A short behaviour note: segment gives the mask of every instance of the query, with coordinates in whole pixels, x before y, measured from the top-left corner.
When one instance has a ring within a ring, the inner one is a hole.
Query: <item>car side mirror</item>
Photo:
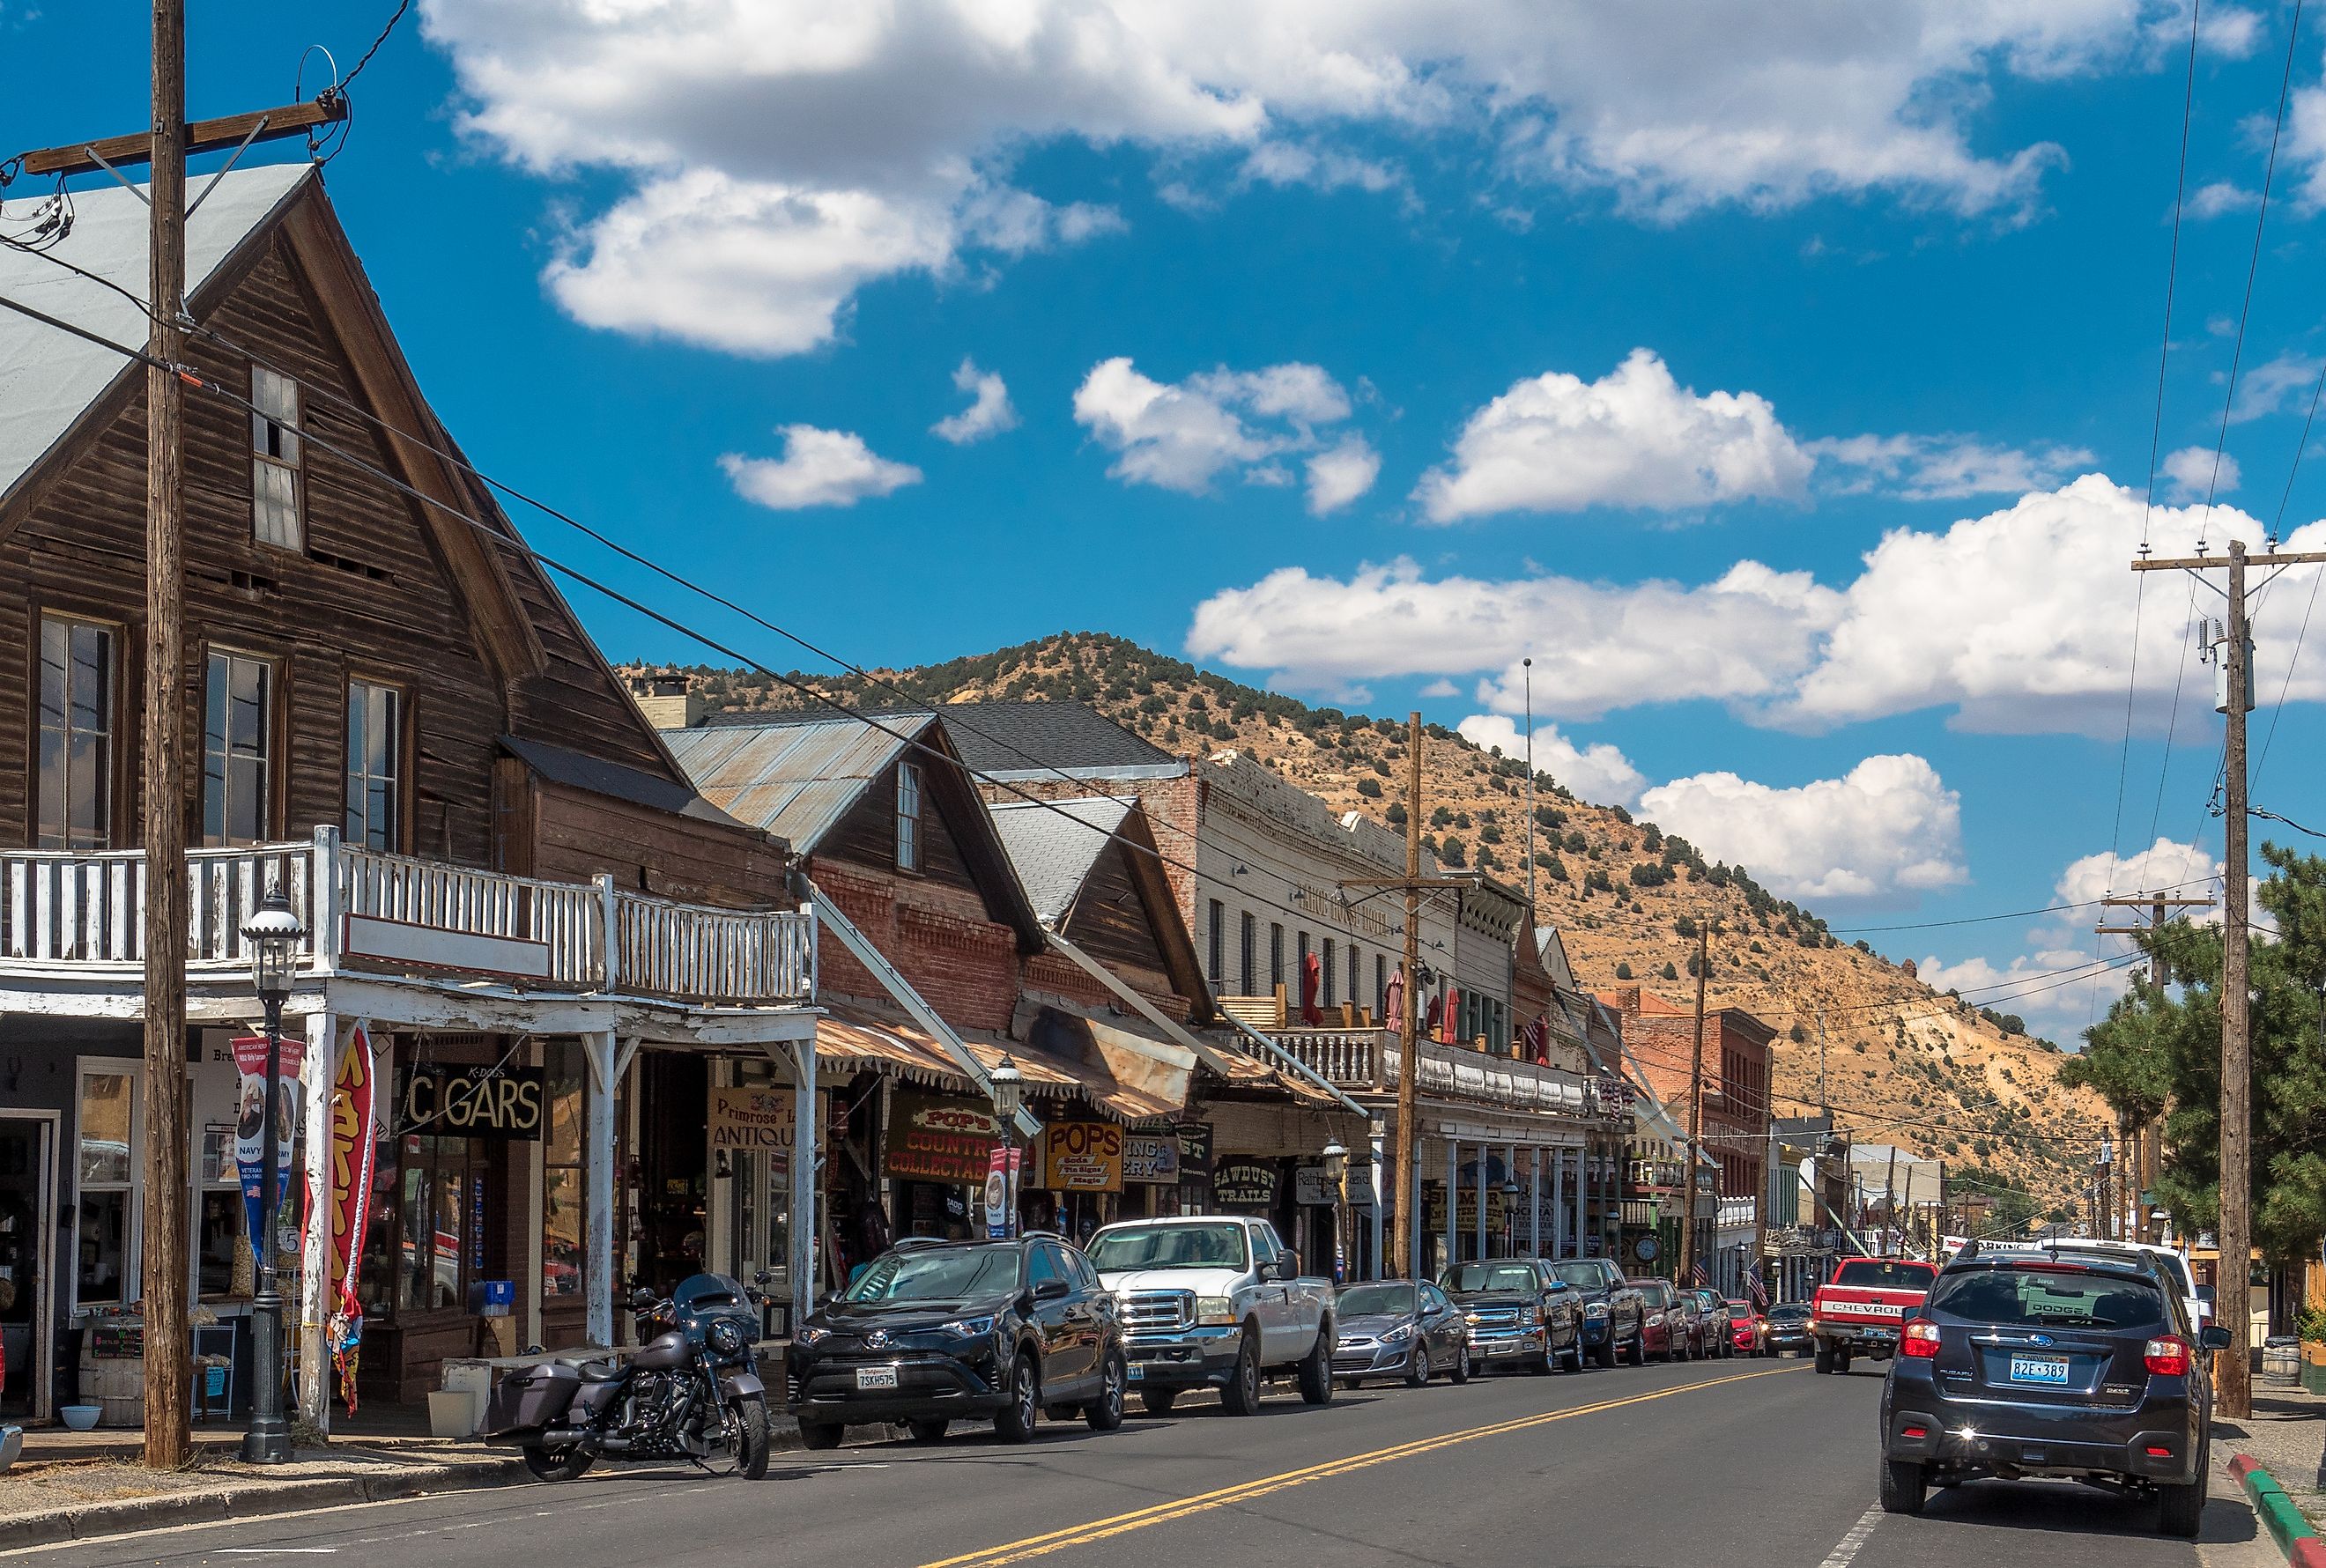
[[[2200,1341],[2201,1348],[2207,1350],[2221,1350],[2230,1349],[2234,1341],[2234,1337],[2227,1328],[2219,1325],[2208,1324],[2200,1331]]]
[[[1037,1302],[1060,1300],[1070,1294],[1070,1287],[1066,1281],[1052,1278],[1040,1281],[1034,1286],[1034,1296]]]
[[[2215,1303],[2217,1297],[2216,1287],[2210,1285],[2198,1285],[2196,1292],[2197,1299],[2209,1304]]]
[[[1298,1255],[1292,1249],[1288,1248],[1280,1250],[1275,1264],[1275,1277],[1280,1280],[1288,1280],[1298,1276],[1300,1271]]]

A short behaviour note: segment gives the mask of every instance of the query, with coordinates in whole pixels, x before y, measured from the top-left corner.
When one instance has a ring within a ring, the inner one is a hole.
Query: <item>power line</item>
[[[1996,914],[1942,920],[1874,926],[1845,927],[1828,927],[1837,934],[1856,934],[1940,928],[2027,917],[2098,906],[2107,901],[2103,898]],[[2158,893],[2168,893],[2209,878],[2199,878],[2154,889]]]

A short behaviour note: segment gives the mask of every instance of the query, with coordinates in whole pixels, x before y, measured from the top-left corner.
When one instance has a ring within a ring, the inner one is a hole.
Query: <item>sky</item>
[[[2179,2],[1420,0],[417,0],[349,88],[356,119],[324,178],[425,390],[477,463],[861,664],[917,664],[1073,629],[1111,632],[1271,689],[1522,747],[1530,677],[1536,761],[1588,798],[1628,805],[1895,957],[2071,1044],[2120,981],[2089,908],[1992,918],[2136,889],[2218,886],[2219,721],[2194,632],[2219,598],[2186,576],[2130,572],[2136,551],[2326,542],[2326,464],[2297,460],[2326,350],[2313,299],[2326,184],[2326,24],[2280,5],[2211,0],[2196,23]],[[0,0],[0,145],[31,147],[134,128],[145,116],[146,10],[126,0]],[[287,101],[354,68],[395,5],[210,3],[193,8],[189,107],[197,118]],[[2256,615],[2256,804],[2315,823],[2326,621],[2307,636],[2318,574],[2295,568],[2265,592]],[[816,661],[532,515],[529,537],[777,669]],[[574,588],[573,602],[613,658],[709,659],[687,638]]]

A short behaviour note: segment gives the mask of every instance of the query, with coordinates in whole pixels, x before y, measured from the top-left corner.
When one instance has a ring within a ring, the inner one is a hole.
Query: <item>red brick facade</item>
[[[1016,1007],[1019,978],[1016,935],[1009,927],[990,921],[976,895],[924,879],[816,858],[809,862],[809,875],[843,915],[857,925],[944,1019],[959,1028],[1007,1033]],[[837,995],[880,998],[886,990],[839,942],[820,943],[820,979],[823,989]]]
[[[1740,1007],[1708,1008],[1705,1023],[1702,1133],[1706,1150],[1720,1162],[1722,1196],[1758,1198],[1762,1193],[1770,1105],[1771,1027]],[[1603,1003],[1622,1013],[1624,1042],[1676,1121],[1687,1126],[1694,1044],[1694,1014],[1633,984],[1598,994]]]

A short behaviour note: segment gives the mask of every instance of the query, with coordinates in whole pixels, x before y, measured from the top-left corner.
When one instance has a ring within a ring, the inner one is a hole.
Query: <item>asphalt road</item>
[[[25,1554],[40,1568],[312,1562],[475,1568],[622,1568],[669,1563],[868,1568],[996,1568],[1004,1563],[1215,1568],[1251,1563],[1332,1564],[1332,1568],[2276,1568],[2242,1502],[2215,1495],[2202,1548],[2157,1536],[2151,1510],[2069,1483],[1971,1486],[1935,1495],[1925,1517],[1905,1520],[1872,1512],[1876,1374],[1817,1378],[1804,1361],[1738,1360],[1540,1378],[1507,1375],[1419,1390],[1370,1389],[1314,1410],[1283,1389],[1250,1420],[1200,1405],[1159,1420],[1134,1414],[1117,1433],[1047,1424],[1034,1443],[1010,1448],[973,1428],[933,1449],[900,1443],[777,1455],[765,1482],[711,1480],[679,1470],[601,1468],[576,1484],[508,1488],[172,1531]]]

